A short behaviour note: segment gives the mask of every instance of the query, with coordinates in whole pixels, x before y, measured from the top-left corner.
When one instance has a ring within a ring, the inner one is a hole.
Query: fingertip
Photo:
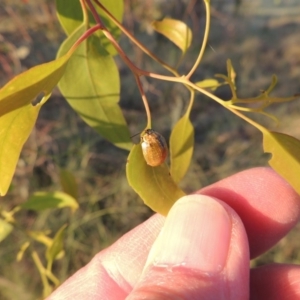
[[[167,217],[163,228],[159,236],[153,245],[147,263],[158,265],[183,266],[204,272],[213,273],[219,272],[224,266],[227,258],[231,235],[232,224],[230,216],[221,204],[210,197],[201,195],[190,195],[184,197],[177,201],[170,211]],[[222,247],[222,251],[218,250]]]
[[[248,294],[249,262],[249,255],[246,234],[241,221],[236,213],[224,203],[214,198],[202,195],[190,195],[180,199],[172,208],[167,216],[165,224],[160,234],[154,243],[149,255],[147,263],[140,280],[129,299],[139,299],[145,296],[160,299],[167,296],[172,299],[171,295],[188,299],[192,299],[196,297],[205,297],[209,295],[219,299],[225,296],[226,299],[237,299],[233,295],[243,298]],[[189,282],[188,287],[185,282]]]

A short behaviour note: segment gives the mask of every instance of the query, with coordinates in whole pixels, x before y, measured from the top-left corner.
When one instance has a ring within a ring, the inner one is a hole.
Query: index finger
[[[199,193],[210,195],[227,203],[238,213],[244,223],[249,238],[252,255],[257,255],[273,245],[296,224],[300,214],[299,196],[283,179],[270,169],[264,168],[256,168],[239,173],[203,189]],[[89,264],[80,270],[70,278],[47,299],[104,299],[104,295],[109,299],[125,299],[139,279],[145,265],[150,250],[163,226],[165,218],[157,214],[126,234],[113,245],[97,254]]]

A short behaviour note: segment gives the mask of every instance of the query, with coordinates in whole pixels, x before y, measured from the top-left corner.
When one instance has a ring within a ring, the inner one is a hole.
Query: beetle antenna
[[[135,134],[129,137],[132,138],[142,133],[140,132],[136,134]]]

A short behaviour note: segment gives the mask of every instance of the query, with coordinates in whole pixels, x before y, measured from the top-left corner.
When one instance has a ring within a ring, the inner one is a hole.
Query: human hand
[[[249,260],[263,253],[275,244],[294,227],[300,218],[300,197],[283,179],[269,168],[256,168],[239,173],[198,191],[197,194],[187,196],[176,202],[166,218],[157,214],[126,234],[110,247],[97,254],[90,263],[78,271],[49,296],[47,300],[72,299],[107,300],[124,299],[222,299],[231,300],[254,299],[259,300],[296,299],[300,298],[300,267],[296,265],[278,264],[269,265],[249,270]]]

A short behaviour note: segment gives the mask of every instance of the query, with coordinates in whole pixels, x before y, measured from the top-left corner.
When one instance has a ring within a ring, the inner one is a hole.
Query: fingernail
[[[212,275],[219,272],[224,268],[228,254],[230,244],[232,224],[229,215],[223,206],[212,198],[204,195],[191,195],[182,198],[172,208],[167,218],[161,233],[155,242],[150,252],[146,266],[153,264],[157,266],[168,266],[173,267],[180,266],[194,269]]]

